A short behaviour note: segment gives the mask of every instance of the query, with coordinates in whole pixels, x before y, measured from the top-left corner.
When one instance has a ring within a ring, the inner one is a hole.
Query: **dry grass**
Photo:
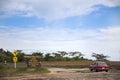
[[[75,68],[80,68],[89,67],[89,65],[93,62],[95,61],[81,60],[83,61],[44,61],[42,62],[42,66],[51,67],[69,67],[72,68],[70,67]],[[118,67],[119,69],[120,65],[120,61],[117,62],[113,61],[106,61],[107,64],[111,66],[109,67]]]
[[[83,61],[42,61],[42,67],[57,67],[72,68],[86,68],[84,67],[88,68],[91,63],[95,61],[81,60]],[[21,63],[17,63],[17,69],[14,69],[14,64],[12,63],[8,63],[5,65],[0,66],[0,74],[3,73],[1,74],[6,73],[14,73],[19,72],[17,73],[22,72],[28,71],[27,70],[27,68],[25,63],[23,62]],[[110,65],[111,68],[117,68],[115,69],[120,70],[120,61],[118,62],[110,61],[106,61],[107,64]]]
[[[42,66],[53,67],[71,67],[76,68],[83,67],[87,67],[93,62],[91,61],[43,61],[42,64]]]

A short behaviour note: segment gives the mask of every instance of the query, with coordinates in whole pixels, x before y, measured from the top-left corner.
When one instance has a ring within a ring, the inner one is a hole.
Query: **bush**
[[[45,73],[49,73],[50,72],[47,68],[43,67],[39,68],[37,68],[36,67],[35,72]]]
[[[26,72],[27,70],[27,68],[17,68],[16,71],[18,73]]]
[[[0,69],[4,69],[4,67],[1,63],[0,65]]]

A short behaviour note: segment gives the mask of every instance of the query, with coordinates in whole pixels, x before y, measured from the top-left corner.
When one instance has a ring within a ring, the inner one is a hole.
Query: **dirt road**
[[[120,80],[120,71],[119,70],[115,70],[113,69],[108,72],[103,72],[105,71],[101,72],[90,72],[88,68],[78,69],[72,69],[58,68],[50,68],[51,72],[51,73],[47,75],[50,79],[51,80]]]
[[[112,69],[108,72],[103,72],[105,71],[101,72],[90,72],[88,68],[77,69],[73,69],[69,68],[71,69],[63,68],[50,68],[48,69],[52,72],[51,73],[43,74],[34,74],[36,73],[32,74],[21,74],[14,76],[10,76],[3,78],[5,79],[0,78],[0,80],[120,80],[120,70],[114,69]]]

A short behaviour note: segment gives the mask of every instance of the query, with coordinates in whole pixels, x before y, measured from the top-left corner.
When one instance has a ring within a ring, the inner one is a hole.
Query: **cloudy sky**
[[[6,50],[11,50],[20,49],[26,52],[38,51],[45,52],[66,51],[70,52],[71,51],[79,51],[83,53],[87,58],[92,58],[91,55],[93,52],[110,56],[109,60],[120,61],[120,0],[0,0],[0,48],[2,48]]]

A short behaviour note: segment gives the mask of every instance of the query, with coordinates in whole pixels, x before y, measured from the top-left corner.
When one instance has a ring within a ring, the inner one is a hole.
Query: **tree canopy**
[[[63,51],[56,51],[58,52],[47,53],[37,52],[33,52],[32,55],[35,56],[41,56],[41,60],[48,61],[72,61],[75,60],[73,61],[80,60],[90,60],[86,58],[84,58],[84,54],[78,51],[69,52]],[[13,52],[11,52],[7,50],[5,50],[1,48],[0,51],[0,62],[4,62],[5,61],[9,62],[13,62]],[[107,60],[107,59],[109,56],[102,54],[92,53],[92,57],[93,57],[97,60]],[[19,61],[24,61],[24,59],[25,61],[24,56],[27,55],[29,54],[25,54],[23,51],[22,53],[22,50],[16,50],[18,53],[17,58],[18,56],[18,61],[21,62]]]
[[[92,53],[92,57],[95,57],[97,61],[98,60],[107,60],[107,59],[109,56],[102,54]]]

